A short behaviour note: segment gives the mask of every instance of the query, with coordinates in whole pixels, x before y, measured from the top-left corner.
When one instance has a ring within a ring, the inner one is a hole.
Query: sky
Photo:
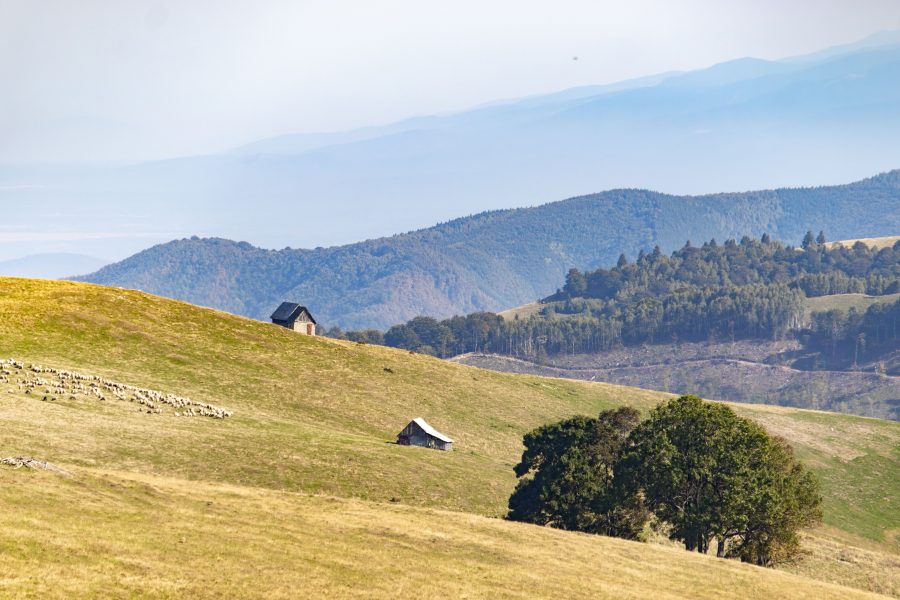
[[[900,0],[632,0],[628,2],[595,0],[460,0],[436,2],[422,0],[326,1],[0,0],[0,163],[72,161],[133,161],[218,152],[266,137],[288,133],[336,131],[395,121],[409,116],[449,112],[492,101],[616,81],[661,72],[693,69],[744,56],[774,59],[856,41],[876,31],[900,28]]]

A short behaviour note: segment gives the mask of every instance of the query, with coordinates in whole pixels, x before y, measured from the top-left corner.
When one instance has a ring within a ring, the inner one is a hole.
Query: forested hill
[[[766,234],[758,241],[745,236],[739,243],[731,238],[720,245],[714,239],[698,247],[688,244],[668,257],[656,247],[650,254],[642,251],[634,263],[622,255],[614,268],[583,273],[574,268],[569,271],[564,288],[543,301],[539,311],[529,317],[506,320],[495,314],[483,312],[441,321],[421,316],[389,329],[380,340],[375,332],[350,332],[347,337],[446,357],[477,351],[540,359],[549,355],[605,352],[618,347],[685,341],[696,342],[745,339],[776,340],[803,331],[806,345],[829,349],[832,361],[838,359],[838,350],[849,350],[856,364],[862,345],[870,352],[893,352],[900,341],[900,301],[893,303],[900,295],[900,242],[877,250],[859,241],[850,248],[840,245],[829,248],[822,232],[817,240],[809,231],[800,250],[773,240]],[[808,298],[831,297],[850,294],[883,299],[864,310],[806,310]]]
[[[282,299],[298,301],[308,305],[321,323],[349,328],[386,327],[419,315],[441,317],[484,310],[499,310],[554,293],[569,267],[589,270],[612,264],[622,252],[632,257],[657,245],[666,253],[683,246],[686,240],[728,239],[765,234],[797,244],[808,229],[825,230],[832,239],[870,237],[900,232],[900,171],[894,171],[848,185],[693,196],[674,196],[643,190],[614,190],[534,207],[490,212],[462,218],[427,229],[344,246],[309,250],[267,250],[228,240],[190,238],[159,245],[80,279],[91,282],[138,289],[257,318],[266,318]]]

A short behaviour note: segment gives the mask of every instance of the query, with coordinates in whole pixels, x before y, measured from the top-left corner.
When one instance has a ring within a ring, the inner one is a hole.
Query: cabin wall
[[[303,321],[299,319],[293,323],[293,330],[297,332],[302,334],[316,336],[316,325],[309,321]]]
[[[305,312],[300,314],[300,315],[294,323],[293,330],[304,335],[316,335],[316,324],[312,322]]]
[[[310,321],[302,322],[299,320],[293,322],[272,320],[274,324],[290,329],[301,334],[315,336],[316,334],[316,325]]]

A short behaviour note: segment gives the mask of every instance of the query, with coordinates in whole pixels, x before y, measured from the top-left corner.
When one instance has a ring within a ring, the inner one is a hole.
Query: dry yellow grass
[[[70,479],[47,473],[0,470],[0,532],[0,549],[4,557],[0,594],[5,597],[66,598],[190,597],[195,598],[385,598],[409,595],[428,598],[706,598],[865,599],[879,596],[794,575],[689,553],[673,548],[559,531],[466,514],[427,509],[140,475],[81,469]]]
[[[236,411],[227,421],[190,420],[144,415],[113,404],[73,402],[40,403],[16,393],[0,400],[0,442],[11,453],[30,453],[61,462],[110,465],[197,479],[209,478],[275,488],[384,500],[396,497],[406,502],[501,516],[514,481],[512,467],[521,451],[521,437],[528,429],[576,413],[589,414],[627,402],[646,410],[663,396],[657,393],[609,385],[578,385],[535,377],[517,377],[474,369],[393,349],[300,336],[282,328],[140,293],[72,283],[0,279],[0,355],[107,377],[120,382],[177,394]],[[459,450],[449,455],[412,452],[389,443],[409,420],[420,415],[455,439]]]
[[[867,238],[863,238],[847,240],[841,240],[825,243],[826,247],[832,248],[841,245],[848,248],[853,246],[857,242],[861,242],[868,246],[878,249],[886,247],[892,247],[896,242],[900,241],[900,236],[885,236],[887,237]]]
[[[900,556],[871,550],[837,542],[833,539],[814,534],[807,534],[802,537],[802,543],[806,550],[800,559],[779,568],[789,572],[863,589],[894,597],[900,597],[900,583],[896,575],[900,570]]]
[[[543,305],[538,301],[502,311],[497,314],[507,321],[513,320],[517,317],[520,319],[526,319],[539,313]]]

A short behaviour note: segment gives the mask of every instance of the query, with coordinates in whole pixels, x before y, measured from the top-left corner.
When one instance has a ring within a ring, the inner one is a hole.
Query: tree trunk
[[[697,547],[697,536],[691,531],[685,538],[685,546],[687,551],[694,551]]]

